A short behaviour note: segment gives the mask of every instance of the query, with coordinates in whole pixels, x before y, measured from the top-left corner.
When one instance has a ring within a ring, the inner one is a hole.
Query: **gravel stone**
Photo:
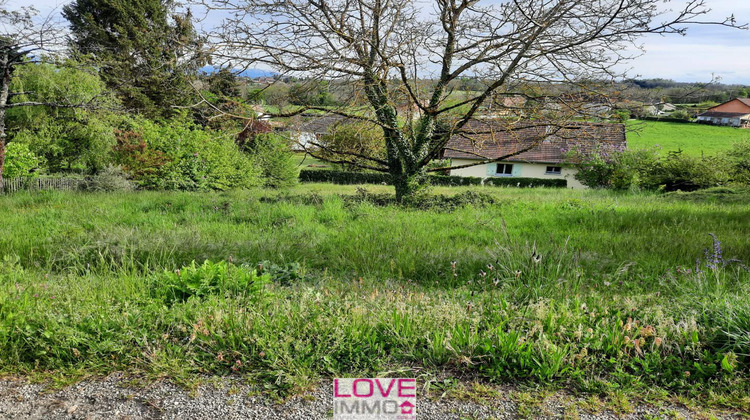
[[[280,402],[253,392],[253,387],[235,378],[223,378],[216,380],[207,380],[195,390],[189,390],[166,381],[157,382],[141,388],[135,387],[118,373],[105,378],[88,380],[60,389],[52,389],[42,384],[33,384],[21,379],[0,379],[0,419],[96,420],[101,419],[174,419],[217,420],[221,419],[304,420],[328,419],[332,417],[332,387],[330,381],[324,381],[312,390]],[[518,405],[509,398],[497,398],[480,402],[442,398],[417,398],[418,420],[475,419],[513,419],[519,417]],[[577,399],[564,393],[559,393],[545,399],[539,407],[534,407],[532,415],[537,418],[578,418],[585,420],[666,418],[705,419],[705,414],[691,412],[684,407],[634,406],[632,412],[624,415],[606,411],[594,414],[577,409],[577,416],[568,410]],[[739,418],[739,414],[713,414],[720,418]]]

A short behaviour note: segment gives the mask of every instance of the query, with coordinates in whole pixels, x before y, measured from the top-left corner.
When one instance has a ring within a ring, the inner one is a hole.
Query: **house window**
[[[551,175],[561,175],[562,169],[560,166],[547,166],[546,169],[546,174]]]
[[[496,172],[496,176],[512,176],[513,164],[497,164]]]

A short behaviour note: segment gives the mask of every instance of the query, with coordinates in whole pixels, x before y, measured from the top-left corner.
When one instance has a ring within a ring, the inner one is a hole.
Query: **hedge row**
[[[567,188],[567,180],[559,178],[553,179],[525,178],[520,177],[496,178],[465,177],[455,176],[437,176],[433,175],[428,177],[431,185],[442,186],[456,186],[479,185],[527,187],[542,187]],[[391,184],[390,174],[381,173],[369,173],[323,170],[301,170],[299,177],[301,182],[322,182],[346,185],[353,184]]]

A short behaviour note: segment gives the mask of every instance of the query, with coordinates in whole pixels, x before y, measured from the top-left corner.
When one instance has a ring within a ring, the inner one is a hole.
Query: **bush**
[[[736,142],[726,154],[734,180],[739,184],[750,185],[750,141]]]
[[[7,178],[23,177],[36,176],[36,170],[41,160],[30,150],[28,145],[23,143],[11,142],[6,147],[6,158],[3,172],[3,176]]]
[[[567,187],[567,179],[546,179],[513,177],[509,178],[490,178],[430,175],[426,177],[429,183],[434,186],[464,186],[475,185],[502,186],[531,187],[542,187],[563,188]],[[390,174],[318,170],[302,170],[299,177],[301,182],[322,182],[346,185],[359,184],[392,184]]]
[[[207,190],[224,190],[249,187],[258,185],[260,181],[260,169],[250,157],[240,151],[233,138],[220,132],[201,129],[185,119],[175,119],[170,121],[156,122],[142,120],[131,123],[129,129],[117,132],[116,160],[138,185],[146,189]]]
[[[260,169],[264,185],[271,188],[283,188],[290,187],[296,184],[298,180],[298,166],[295,161],[294,155],[290,147],[288,140],[272,133],[257,135],[254,142],[250,145],[248,149],[256,164]]]
[[[94,192],[130,191],[134,189],[133,183],[129,181],[128,177],[124,170],[120,167],[111,165],[106,167],[97,174],[86,178],[80,187],[82,190]]]
[[[694,157],[686,155],[679,151],[670,152],[667,157],[660,157],[657,148],[634,150],[611,149],[603,146],[589,152],[573,152],[567,157],[579,171],[575,176],[582,184],[594,188],[610,188],[618,190],[639,189],[673,191],[693,191],[698,189],[726,185],[730,180],[730,173],[726,158],[718,157]]]

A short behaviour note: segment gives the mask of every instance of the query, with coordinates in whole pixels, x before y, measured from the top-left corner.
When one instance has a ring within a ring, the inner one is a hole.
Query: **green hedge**
[[[484,185],[499,186],[538,187],[567,188],[567,179],[548,179],[513,177],[504,178],[498,177],[487,178],[451,176],[432,176],[427,177],[432,185],[441,186],[455,186],[482,185],[484,180]],[[322,182],[347,185],[352,184],[391,184],[390,175],[383,173],[369,173],[323,170],[301,170],[299,176],[301,182]]]

